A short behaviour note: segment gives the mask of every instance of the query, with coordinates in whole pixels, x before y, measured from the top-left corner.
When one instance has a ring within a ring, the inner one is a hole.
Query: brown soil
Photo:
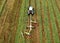
[[[15,35],[18,24],[19,13],[20,7],[22,1],[20,0],[16,1],[18,0],[7,0],[7,2],[5,6],[2,14],[0,20],[0,40],[4,40],[3,39],[5,40],[2,42],[7,43],[15,43]],[[1,42],[0,41],[0,43],[1,43]]]

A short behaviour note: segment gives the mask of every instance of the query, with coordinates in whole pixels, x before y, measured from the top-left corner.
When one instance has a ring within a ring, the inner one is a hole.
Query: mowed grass
[[[45,33],[46,37],[46,43],[51,43],[50,36],[50,31],[48,18],[48,13],[47,9],[48,11],[47,7],[48,3],[47,5],[47,0],[43,0],[42,3],[43,3],[42,6],[43,4],[44,14],[44,22],[45,20],[44,24],[45,28],[44,28],[46,35]]]
[[[26,26],[27,18],[27,12],[28,4],[29,0],[24,0],[22,3],[20,10],[20,12],[19,16],[20,14],[19,19],[19,23],[18,28],[16,34],[15,43],[25,43],[25,40],[21,33],[23,29],[24,30],[25,30],[27,25]]]
[[[40,0],[37,0],[36,3],[37,10],[38,20],[40,26],[39,26],[40,38],[40,43],[42,43],[42,22],[41,19],[42,21],[41,16],[41,12],[40,8],[41,10],[40,6],[41,8]]]
[[[4,4],[6,3],[6,0],[0,0],[0,14],[2,12]]]
[[[46,38],[46,43],[51,43],[50,35],[50,31],[48,18],[48,14],[46,13],[48,13],[47,8],[47,4],[49,8],[50,13],[50,17],[52,25],[53,38],[55,43],[60,43],[59,36],[58,38],[58,33],[55,21],[54,14],[52,6],[53,4],[54,10],[55,10],[58,21],[59,23],[60,21],[60,13],[56,5],[55,0],[54,1],[53,0],[51,4],[51,0],[48,0],[48,4],[46,2],[46,0],[42,0],[42,5],[44,10],[43,14],[44,12],[44,22],[45,20],[44,25],[45,29],[44,27]],[[19,23],[18,28],[16,34],[15,43],[25,43],[25,39],[23,38],[21,34],[22,30],[26,29],[27,24],[26,23],[27,19],[28,19],[27,15],[27,11],[29,0],[24,0],[21,6],[20,14],[19,19]],[[38,21],[40,26],[39,27],[40,31],[39,29],[40,33],[40,43],[42,43],[42,23],[41,19],[42,21],[41,16],[41,12],[40,8],[41,10],[40,6],[41,8],[40,0],[37,0],[36,3],[37,11],[38,17]],[[32,0],[32,3],[31,3],[34,7],[34,2],[33,1],[35,0]],[[60,27],[60,22],[59,25]],[[28,40],[27,39],[27,41],[28,41]]]
[[[55,3],[54,5],[54,1],[56,0],[52,1],[52,2],[51,4],[51,0],[49,0],[50,7],[49,5],[50,11],[50,17],[52,22],[53,30],[52,28],[53,32],[53,35],[55,43],[60,43],[59,40],[58,33],[57,29],[58,29],[56,25],[54,14],[53,9],[54,7],[54,10],[56,14],[56,16],[60,14],[57,14],[58,11],[55,10],[57,10],[56,6],[57,7]],[[52,7],[53,4],[53,8]]]
[[[24,5],[25,4],[23,0],[21,7],[22,10],[20,10],[19,22],[18,28],[16,34],[15,43],[23,43],[24,42],[22,36],[21,37],[21,32],[24,27],[23,20],[24,8],[23,4]]]
[[[60,12],[57,5],[56,4],[55,0],[54,1],[53,6],[56,14],[59,25],[60,27]],[[59,5],[59,4],[58,3],[58,5]],[[55,5],[55,6],[54,7],[54,5]]]

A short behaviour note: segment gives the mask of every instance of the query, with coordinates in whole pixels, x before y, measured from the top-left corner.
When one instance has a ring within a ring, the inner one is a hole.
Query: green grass
[[[42,31],[41,24],[42,26],[41,21],[41,15],[40,8],[41,10],[40,5],[40,0],[37,0],[36,3],[37,10],[38,18],[39,26],[40,24],[39,28],[40,32],[39,30],[40,34],[40,43],[42,43]]]
[[[20,12],[19,23],[18,28],[16,34],[15,43],[24,43],[23,39],[21,35],[21,32],[24,26],[23,22],[23,18],[24,10],[24,6],[22,6],[26,3],[23,1],[23,3],[22,3]]]
[[[19,19],[19,23],[18,28],[16,34],[15,43],[25,43],[25,39],[23,38],[21,34],[22,30],[23,30],[27,27],[26,26],[27,15],[27,11],[28,1],[30,0],[26,1],[26,2],[25,4],[25,0],[24,0],[21,6],[20,15]],[[24,10],[25,10],[25,11],[24,12]]]
[[[57,7],[55,0],[53,2],[53,6],[57,17],[58,23],[59,21],[59,27],[60,25],[60,13],[58,8]],[[54,5],[55,5],[55,6],[54,7]]]
[[[48,14],[46,13],[48,13],[46,4],[46,0],[43,0],[43,5],[44,11],[44,15],[45,19],[44,17],[45,25],[44,23],[45,28],[46,38],[46,43],[51,43],[50,36],[50,31],[48,18]]]
[[[0,7],[0,15],[2,11],[6,2],[6,0],[1,0]]]
[[[25,43],[25,39],[21,36],[22,29],[23,30],[27,29],[25,28],[27,24],[26,23],[28,17],[27,14],[27,10],[29,3],[28,5],[29,1],[28,3],[29,0],[25,1],[27,0],[24,0],[21,6],[20,15],[19,19],[19,23],[18,28],[16,34],[15,43]],[[58,21],[60,22],[60,13],[59,12],[57,7],[56,6],[55,0],[54,0],[52,5],[51,0],[49,0],[48,3],[49,8],[50,12],[50,17],[52,24],[53,38],[55,43],[59,43],[60,41],[59,40],[58,33],[56,25],[53,11],[52,6],[53,4],[54,8],[54,9],[56,13]],[[44,18],[45,16],[44,21],[45,21],[44,24],[45,28],[44,28],[46,35],[46,43],[51,43],[50,35],[50,31],[48,19],[47,9],[46,4],[46,0],[42,0],[43,3],[42,4],[44,11]],[[41,0],[37,0],[36,2],[37,12],[38,16],[38,20],[40,27],[39,25],[40,31],[40,43],[42,43],[42,24],[40,23],[42,23],[41,19],[42,21],[41,17],[41,13],[40,6],[41,8],[40,4],[41,6],[40,1]],[[31,2],[32,7],[33,6],[34,6],[35,1],[33,0]],[[26,42],[30,43],[30,39],[29,41]],[[60,25],[60,24],[59,22],[59,27]],[[25,4],[25,2],[26,2],[26,3]],[[24,12],[24,10],[25,10],[25,11]]]
[[[42,22],[41,19],[42,21],[41,16],[41,9],[40,11],[41,7],[40,9],[41,5],[40,7],[41,3],[40,5],[40,0],[37,0],[36,3],[37,8],[38,20],[40,27],[39,25],[40,32],[39,30],[40,34],[40,43],[42,43]]]
[[[17,30],[15,39],[15,43],[25,43],[26,41],[23,37],[22,36],[21,34],[22,30],[25,30],[27,25],[26,21],[28,20],[27,12],[29,4],[29,0],[23,0],[23,2],[22,2],[19,16],[19,22]],[[54,15],[53,9],[54,7],[54,10],[56,14],[59,25],[60,27],[60,13],[58,8],[57,7],[55,0],[49,0],[48,1],[48,5],[50,13],[50,17],[52,25],[53,37],[55,43],[60,43],[59,37],[58,36],[58,32],[55,20]],[[48,14],[46,13],[48,13],[46,5],[46,0],[42,0],[42,5],[44,10],[43,14],[44,12],[44,22],[45,20],[44,25],[45,28],[44,28],[46,35],[45,33],[46,37],[46,43],[51,43],[50,35],[50,31],[48,18]],[[42,43],[42,21],[41,16],[41,12],[40,8],[41,10],[40,6],[41,8],[40,0],[36,0],[36,4],[38,17],[38,21],[40,26],[39,25],[40,38],[40,43]],[[1,13],[6,0],[1,0],[0,7],[0,13]],[[35,6],[35,0],[32,0],[31,3],[32,6]],[[30,43],[31,40],[32,42],[31,38],[30,40],[27,40],[27,42],[28,43]],[[12,40],[10,38],[12,37],[10,35],[8,39],[10,39],[7,41]],[[3,40],[5,39],[1,40],[0,41],[2,43],[3,43]],[[8,34],[11,35],[11,34],[12,33]],[[50,2],[52,1],[53,3]],[[53,8],[52,7],[53,4]]]
[[[52,4],[51,1],[49,1],[49,4],[51,4],[49,7],[50,9],[50,17],[52,22],[53,30],[52,28],[53,32],[53,35],[55,43],[59,43],[58,32],[57,31],[56,24],[54,18],[55,20],[53,10],[52,8]],[[55,4],[53,4],[54,8],[56,7]],[[56,9],[55,11],[57,12]],[[53,3],[54,3],[54,2],[53,1]]]

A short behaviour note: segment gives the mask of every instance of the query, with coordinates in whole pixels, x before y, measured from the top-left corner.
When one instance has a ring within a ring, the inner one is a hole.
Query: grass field
[[[1,14],[0,19],[0,43],[60,43],[60,4],[59,6],[60,0],[17,0],[19,1],[15,0],[9,0],[11,1],[7,0],[8,1],[4,0],[0,0],[1,4],[0,2],[0,16]],[[40,26],[36,26],[36,28],[32,30],[31,34],[31,38],[26,37],[28,38],[26,38],[22,37],[21,32],[25,30],[26,30],[26,26],[30,23],[28,22],[27,24],[27,21],[29,21],[29,16],[27,14],[28,9],[29,5],[32,5],[34,8],[35,9],[35,13],[33,17],[32,16],[33,20],[37,20],[37,24]]]
[[[0,0],[0,14],[1,14],[5,5],[6,1],[7,0]]]

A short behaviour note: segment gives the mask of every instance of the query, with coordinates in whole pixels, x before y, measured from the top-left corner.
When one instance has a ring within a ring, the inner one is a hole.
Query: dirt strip
[[[52,25],[50,17],[50,12],[48,4],[48,0],[46,0],[47,6],[47,11],[48,19],[50,31],[50,35],[51,43],[55,43],[54,42],[53,36]]]
[[[59,24],[57,18],[53,5],[52,0],[51,1],[53,10],[55,21],[58,32],[59,39],[60,41],[60,29]]]
[[[45,28],[44,25],[44,21],[45,23],[44,18],[44,10],[42,4],[42,0],[40,0],[40,9],[41,7],[40,11],[41,9],[41,13],[42,25],[42,43],[46,43],[46,38],[44,28]]]

